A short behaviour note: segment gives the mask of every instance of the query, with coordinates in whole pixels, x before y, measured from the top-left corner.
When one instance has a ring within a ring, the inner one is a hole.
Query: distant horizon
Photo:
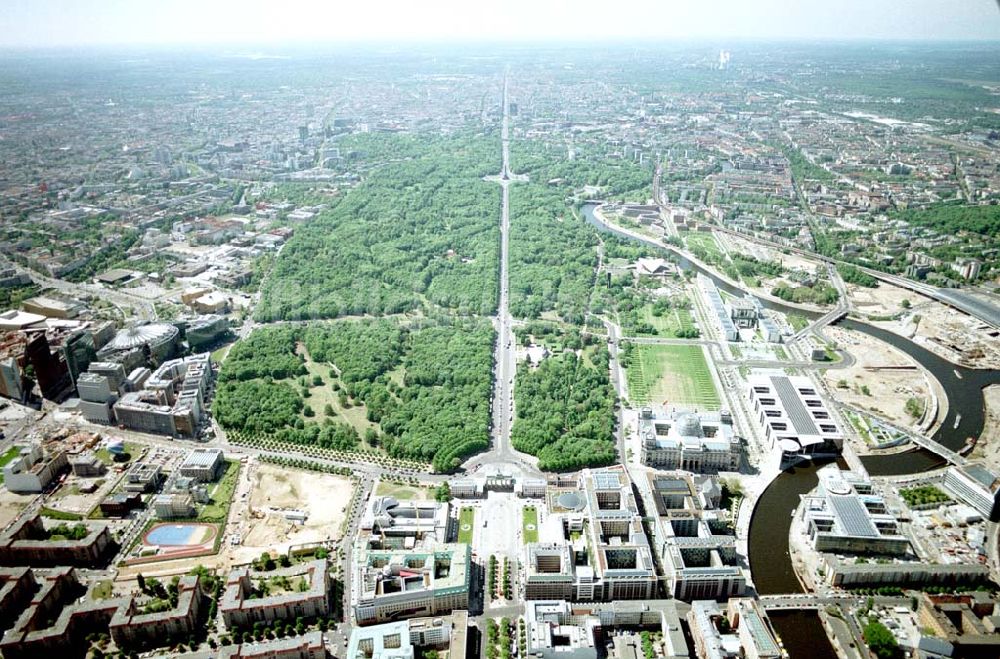
[[[623,48],[664,48],[692,46],[716,49],[734,46],[761,46],[830,47],[930,45],[959,48],[969,46],[1000,46],[1000,36],[994,38],[962,39],[860,37],[856,38],[733,38],[729,39],[704,37],[692,38],[649,38],[626,40],[621,38],[593,39],[546,39],[464,40],[447,41],[435,40],[402,40],[382,41],[373,39],[324,41],[237,42],[213,43],[204,42],[106,43],[51,45],[0,45],[0,53],[48,53],[117,51],[178,53],[184,51],[217,54],[231,53],[235,56],[247,57],[252,54],[262,55],[261,59],[280,59],[270,51],[299,52],[332,51],[362,48],[369,52],[374,50],[395,51],[416,47],[429,50],[464,49],[469,50],[499,48],[583,48],[591,46]]]
[[[838,4],[791,3],[781,0],[714,0],[663,2],[652,0],[620,0],[611,7],[599,0],[508,0],[501,5],[454,0],[440,0],[415,3],[408,0],[384,0],[340,7],[310,0],[284,0],[280,3],[255,0],[8,0],[0,17],[0,50],[39,50],[73,48],[164,47],[266,47],[430,44],[441,45],[560,45],[576,43],[719,42],[839,42],[988,43],[1000,40],[1000,7],[995,0],[967,0],[957,3],[940,0],[843,0]]]

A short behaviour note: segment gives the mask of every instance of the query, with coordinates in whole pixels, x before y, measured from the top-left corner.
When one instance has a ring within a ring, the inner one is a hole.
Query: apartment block
[[[784,656],[779,639],[764,610],[755,599],[735,598],[729,600],[725,610],[713,600],[693,602],[687,618],[695,646],[696,656],[701,659],[779,659]]]
[[[608,603],[582,604],[556,600],[525,602],[526,655],[543,659],[596,659],[602,656],[635,657],[642,656],[641,646],[633,645],[638,638],[633,634],[609,636],[615,645],[613,652],[598,652],[599,643],[610,638],[607,633],[619,627],[630,629],[640,628],[660,632],[662,640],[663,659],[679,659],[689,657],[689,649],[683,634],[675,600],[618,601]]]
[[[110,621],[110,631],[112,639],[120,648],[141,648],[158,646],[171,639],[187,639],[196,629],[199,622],[199,614],[205,602],[205,596],[198,575],[188,575],[181,578],[178,584],[178,598],[176,606],[169,610],[152,613],[143,613],[134,600],[130,600],[127,605],[120,607]]]
[[[11,583],[23,584],[13,623],[0,642],[4,658],[33,659],[40,655],[77,656],[86,644],[85,637],[93,633],[108,632],[120,649],[131,651],[160,646],[188,638],[201,622],[199,616],[205,602],[198,576],[185,576],[178,583],[178,605],[167,611],[144,614],[134,598],[94,599],[86,595],[86,590],[72,567],[61,567],[45,572],[43,577],[28,570],[16,573],[11,570],[0,571],[0,581],[4,582],[0,595],[4,616],[8,615],[6,600],[13,597]]]
[[[100,567],[114,549],[114,541],[106,524],[95,522],[75,522],[88,528],[87,536],[79,540],[51,540],[46,525],[42,517],[36,515],[16,522],[0,537],[0,565],[10,565],[40,567],[69,565],[83,567]]]
[[[97,600],[83,599],[80,604],[73,604],[86,592],[72,567],[62,567],[50,571],[42,577],[35,575],[39,587],[12,627],[4,635],[0,643],[0,650],[6,659],[35,659],[39,656],[68,656],[77,654],[79,648],[83,646],[85,636],[97,630],[105,630],[118,608],[128,601],[119,599]]]
[[[24,610],[39,587],[33,571],[26,567],[17,567],[13,568],[0,568],[0,634],[10,628]]]
[[[328,616],[331,610],[329,577],[327,573],[328,565],[326,558],[270,572],[266,576],[305,577],[309,586],[306,591],[260,598],[251,598],[254,575],[249,568],[240,568],[229,574],[219,605],[219,609],[227,626],[247,627],[257,622],[269,623],[275,620]]]
[[[937,595],[921,594],[918,602],[917,613],[918,623],[925,634],[944,641],[952,647],[954,657],[989,658],[1000,656],[1000,618],[995,614],[999,604],[994,596],[983,591],[948,595]]]
[[[40,493],[58,476],[70,466],[65,452],[59,451],[46,455],[41,446],[37,444],[22,447],[18,456],[3,467],[4,483],[9,491],[19,493]]]
[[[328,655],[323,639],[323,634],[317,630],[305,634],[272,640],[239,644],[221,647],[217,650],[180,654],[171,656],[178,659],[326,659]]]

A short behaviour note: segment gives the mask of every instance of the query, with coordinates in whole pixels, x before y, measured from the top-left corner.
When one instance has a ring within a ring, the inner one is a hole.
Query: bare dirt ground
[[[861,333],[837,327],[826,329],[828,335],[855,357],[856,363],[848,369],[831,369],[824,372],[823,376],[831,392],[839,401],[870,412],[902,426],[912,426],[917,421],[904,410],[906,402],[911,396],[920,399],[924,405],[930,405],[930,386],[926,376],[908,356],[885,343]],[[885,367],[914,367],[905,369],[894,369]],[[847,388],[841,387],[842,381],[846,381]]]
[[[925,298],[903,288],[880,282],[878,287],[874,288],[863,287],[852,284],[846,284],[851,302],[857,312],[867,316],[889,316],[905,311],[902,300],[908,300],[910,304],[914,306],[926,301]]]
[[[351,500],[354,484],[349,478],[339,476],[302,471],[262,463],[254,466],[250,479],[251,488],[248,507],[242,518],[234,521],[242,540],[242,545],[225,548],[234,563],[246,562],[258,556],[264,551],[285,552],[290,546],[339,539],[345,515],[345,509]],[[308,517],[304,523],[288,521],[280,511],[304,511]]]
[[[754,243],[738,237],[726,234],[725,239],[730,250],[750,255],[760,260],[780,262],[787,270],[815,271],[817,267],[821,267],[820,261],[805,258],[799,255],[791,253],[786,254],[778,250]],[[717,235],[717,239],[721,236]]]
[[[732,235],[716,233],[715,238],[732,254],[741,254],[751,256],[761,261],[779,262],[788,271],[796,271],[810,273],[821,272],[823,277],[826,278],[826,272],[821,262],[805,258],[799,255],[791,253],[786,254],[778,250],[754,243]],[[752,286],[750,279],[745,279],[743,283],[753,292],[760,294],[769,295],[774,288],[783,283],[793,287],[798,285],[787,273],[783,276],[778,277],[758,276],[758,286]],[[810,307],[818,310],[826,307],[803,302],[803,306]]]
[[[109,495],[121,478],[120,474],[111,471],[98,478],[83,478],[71,475],[66,481],[48,500],[46,505],[57,510],[84,515],[89,514],[105,497]],[[88,493],[82,492],[80,488],[97,483],[97,488],[94,492]]]
[[[973,460],[980,459],[985,461],[988,467],[995,471],[1000,470],[1000,385],[993,385],[983,389],[986,409],[986,419],[983,432],[971,456]]]
[[[4,528],[14,520],[27,506],[36,496],[31,494],[25,495],[16,494],[9,491],[3,487],[0,491],[0,528]]]
[[[975,368],[1000,368],[1000,341],[988,334],[987,329],[981,321],[939,303],[924,300],[918,305],[916,299],[910,299],[915,303],[910,312],[897,321],[880,322],[875,324],[911,339],[944,358],[958,364]]]

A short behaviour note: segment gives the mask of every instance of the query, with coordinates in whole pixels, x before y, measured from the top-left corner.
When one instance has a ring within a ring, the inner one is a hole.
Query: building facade
[[[355,561],[352,591],[352,610],[357,624],[362,625],[388,622],[413,617],[432,616],[468,608],[471,574],[471,550],[467,544],[447,544],[419,550],[396,550],[392,551],[365,549],[359,552]]]
[[[681,469],[698,473],[712,473],[720,471],[739,471],[742,458],[742,441],[734,434],[730,415],[714,412],[668,411],[662,408],[645,408],[640,411],[638,430],[642,445],[642,462],[649,466],[668,470]]]
[[[781,462],[785,464],[817,455],[832,455],[840,452],[843,442],[843,434],[823,398],[819,395],[813,382],[808,377],[769,373],[755,372],[748,377],[748,397],[752,414],[756,419],[771,449],[780,456]]]

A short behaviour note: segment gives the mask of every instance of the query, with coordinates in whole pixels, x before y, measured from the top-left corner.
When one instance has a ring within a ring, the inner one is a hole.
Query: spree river
[[[801,593],[802,588],[795,575],[788,550],[788,541],[792,515],[799,502],[799,497],[813,489],[818,483],[817,470],[824,463],[806,463],[786,470],[772,482],[758,500],[749,528],[749,557],[753,579],[759,594]],[[967,438],[978,436],[982,431],[985,419],[983,388],[991,384],[1000,384],[1000,371],[971,369],[955,365],[923,347],[895,333],[857,320],[845,319],[838,325],[863,333],[890,344],[910,356],[939,381],[949,400],[949,413],[931,439],[955,451],[962,448]],[[930,451],[919,449],[909,452],[861,458],[871,475],[898,475],[922,472],[942,464],[942,459]],[[582,207],[584,219],[598,229],[662,249],[677,260],[681,268],[694,270],[711,278],[719,288],[735,295],[746,293],[652,238],[640,239],[601,222],[594,214],[595,204],[589,204]],[[764,307],[817,319],[822,313],[806,311],[761,298]]]

